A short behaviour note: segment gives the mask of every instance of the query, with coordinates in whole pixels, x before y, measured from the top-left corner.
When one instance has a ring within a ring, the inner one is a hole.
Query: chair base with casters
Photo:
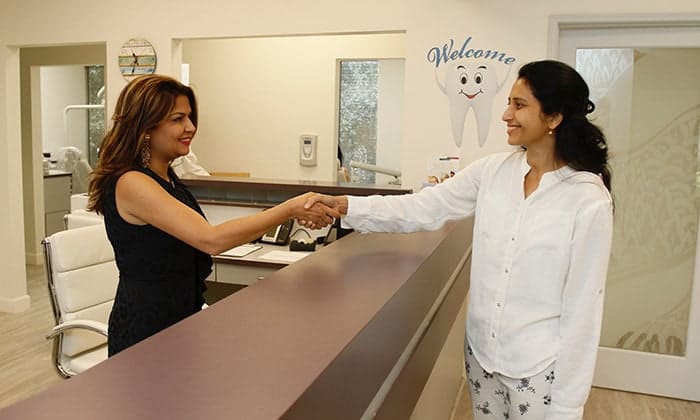
[[[118,282],[118,273],[111,245],[106,235],[104,223],[57,232],[43,240],[48,286],[54,316],[57,324],[45,338],[54,340],[52,356],[55,367],[60,375],[67,378],[82,372],[107,358],[107,324]]]

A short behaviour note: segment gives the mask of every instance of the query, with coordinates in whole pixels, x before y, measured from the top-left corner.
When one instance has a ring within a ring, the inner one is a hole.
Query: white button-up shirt
[[[604,288],[612,239],[612,200],[600,177],[588,172],[576,171],[567,166],[543,175],[536,190],[524,199],[524,177],[530,170],[524,151],[494,154],[474,162],[445,182],[411,195],[393,196],[348,197],[348,211],[342,223],[361,232],[408,232],[437,229],[448,220],[462,219],[475,213],[470,293],[467,321],[467,336],[475,356],[484,369],[514,378],[525,378],[539,373],[555,361],[555,378],[551,390],[552,404],[548,410],[547,419],[580,419],[591,386],[601,327]]]

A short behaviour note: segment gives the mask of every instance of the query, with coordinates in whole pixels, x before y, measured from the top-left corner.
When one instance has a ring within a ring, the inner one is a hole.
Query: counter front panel
[[[0,410],[0,419],[153,419],[231,418],[252,419],[357,419],[366,415],[381,418],[403,418],[410,413],[426,381],[440,347],[467,293],[473,218],[434,231],[409,234],[351,234],[221,300],[202,311],[149,338],[85,372],[27,400]]]

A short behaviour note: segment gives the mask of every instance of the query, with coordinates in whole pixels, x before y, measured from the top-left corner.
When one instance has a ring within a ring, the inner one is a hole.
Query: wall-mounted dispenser
[[[302,134],[300,137],[300,165],[305,166],[317,166],[317,135],[309,134]]]

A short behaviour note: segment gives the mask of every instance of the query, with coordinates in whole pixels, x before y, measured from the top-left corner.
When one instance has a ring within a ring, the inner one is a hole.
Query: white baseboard
[[[27,311],[30,307],[30,295],[24,295],[19,297],[14,298],[10,298],[0,297],[0,312],[17,313]]]

